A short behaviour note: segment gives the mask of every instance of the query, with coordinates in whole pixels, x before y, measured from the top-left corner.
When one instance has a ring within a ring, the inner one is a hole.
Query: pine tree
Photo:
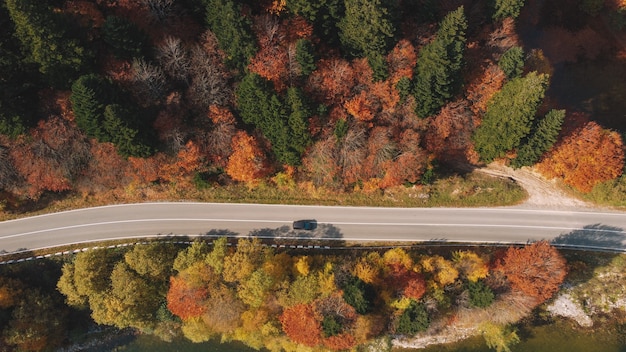
[[[386,54],[390,43],[390,39],[393,38],[395,30],[391,21],[389,10],[382,4],[380,0],[345,0],[345,15],[339,23],[338,26],[340,30],[339,34],[342,45],[348,54],[359,57],[370,56],[376,54]]]
[[[70,98],[75,116],[75,120],[78,126],[89,136],[97,139],[101,141],[108,141],[107,134],[102,130],[101,123],[103,119],[104,110],[111,96],[111,84],[97,74],[83,75],[72,84],[72,94]]]
[[[90,60],[91,53],[82,46],[76,39],[72,39],[68,34],[60,14],[56,13],[49,7],[36,0],[7,0],[6,4],[9,14],[15,25],[16,35],[28,53],[32,61],[38,64],[39,70],[52,86],[67,87],[72,79],[85,69]]]
[[[207,13],[206,21],[210,29],[217,37],[221,48],[227,55],[226,63],[233,68],[237,68],[243,71],[248,66],[250,57],[253,57],[257,50],[257,46],[251,31],[251,26],[249,18],[242,15],[241,10],[232,0],[208,0],[206,9]]]
[[[466,40],[465,33],[467,29],[467,23],[464,12],[463,7],[459,7],[458,9],[448,14],[442,21],[435,40],[423,48],[420,52],[415,74],[415,97],[417,101],[417,114],[421,117],[426,117],[437,113],[442,106],[453,97],[461,86],[460,73],[463,63],[463,57]]]
[[[548,83],[548,76],[534,71],[522,78],[516,78],[505,84],[501,91],[495,94],[489,102],[481,124],[474,133],[473,138],[476,149],[483,161],[489,162],[498,157],[502,157],[506,152],[518,147],[523,138],[527,136],[530,132],[537,108],[543,99]]]
[[[524,166],[530,166],[537,162],[543,154],[551,148],[556,141],[561,129],[565,115],[565,110],[555,110],[553,109],[539,122],[535,131],[525,144],[520,147],[516,158],[512,160],[512,166],[516,168]]]
[[[256,74],[250,74],[245,76],[236,91],[237,105],[244,122],[255,125],[272,144],[272,150],[279,162],[291,165],[296,165],[300,163],[300,158],[306,147],[310,144],[311,138],[308,132],[308,125],[307,120],[312,114],[311,110],[305,100],[303,94],[294,88],[288,89],[285,102],[277,95],[272,92],[269,83]]]
[[[119,154],[124,157],[132,156],[137,157],[148,157],[151,153],[150,147],[143,143],[140,139],[139,131],[128,126],[126,121],[130,120],[130,112],[118,104],[106,105],[103,116],[102,128],[107,140],[111,141],[116,147]]]
[[[506,76],[509,80],[515,78],[520,77],[523,71],[524,61],[524,55],[522,47],[513,47],[505,52],[499,60],[498,65],[502,70]]]
[[[105,42],[112,47],[114,55],[118,58],[128,59],[142,56],[147,43],[149,39],[144,33],[131,22],[123,18],[115,16],[108,16],[102,28],[102,37]]]
[[[518,17],[524,5],[525,0],[492,0],[493,13],[492,18],[495,20],[501,20],[510,17],[514,19]]]
[[[300,72],[303,76],[307,76],[316,69],[314,53],[314,49],[311,42],[306,39],[299,39],[296,44],[296,59],[300,67]]]

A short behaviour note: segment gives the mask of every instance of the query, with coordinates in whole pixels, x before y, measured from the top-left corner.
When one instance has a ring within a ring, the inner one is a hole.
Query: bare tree
[[[195,46],[191,51],[191,65],[193,73],[187,94],[187,98],[194,108],[200,112],[205,113],[209,105],[227,105],[232,99],[233,94],[229,84],[228,75],[220,65],[215,62],[214,58],[207,54],[202,46]]]
[[[151,64],[142,59],[134,59],[132,64],[133,78],[133,92],[136,96],[139,102],[144,106],[151,105],[151,102],[158,102],[163,99],[166,91],[166,81],[165,76],[160,67]]]
[[[170,36],[166,36],[162,44],[157,47],[157,57],[161,66],[168,75],[175,80],[186,83],[188,83],[190,71],[190,63],[188,53],[181,40],[182,39]]]
[[[0,144],[0,189],[6,190],[10,190],[17,186],[20,182],[20,176],[14,166],[9,156],[9,152],[8,147]]]
[[[142,0],[143,4],[146,5],[154,19],[158,22],[161,22],[168,18],[174,11],[174,0]]]
[[[366,149],[365,147],[367,138],[366,129],[359,125],[352,125],[349,129],[343,141],[339,155],[342,168],[343,179],[345,184],[353,183],[359,180],[363,161],[366,156]]]

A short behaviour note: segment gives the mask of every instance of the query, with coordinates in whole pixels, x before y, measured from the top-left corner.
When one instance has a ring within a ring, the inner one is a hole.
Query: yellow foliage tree
[[[301,256],[296,259],[294,264],[294,268],[296,275],[307,276],[309,275],[311,263],[312,261],[310,257],[308,256]]]
[[[394,248],[389,250],[385,252],[383,256],[383,260],[384,264],[388,265],[401,264],[407,269],[412,269],[413,265],[413,260],[409,255],[404,249],[397,247],[399,248]]]
[[[475,282],[488,276],[489,270],[484,260],[477,254],[471,251],[456,251],[451,255],[456,268],[461,276],[472,282]]]
[[[453,263],[438,255],[433,255],[435,256],[426,257],[422,259],[420,263],[424,272],[430,273],[432,279],[439,287],[443,287],[454,282],[457,278],[459,274]]]

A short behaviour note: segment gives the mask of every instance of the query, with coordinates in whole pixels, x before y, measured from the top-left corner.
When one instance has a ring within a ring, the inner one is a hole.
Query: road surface
[[[392,208],[304,206],[200,203],[142,203],[138,204],[116,205],[75,210],[0,222],[0,250],[12,252],[22,249],[30,250],[102,240],[143,237],[169,234],[194,236],[208,234],[217,235],[225,233],[247,235],[252,231],[258,236],[297,236],[362,241],[438,241],[461,242],[516,243],[545,239],[557,243],[626,250],[626,213],[610,212],[535,210],[514,208]],[[298,219],[316,219],[319,227],[313,231],[291,231],[291,222]]]

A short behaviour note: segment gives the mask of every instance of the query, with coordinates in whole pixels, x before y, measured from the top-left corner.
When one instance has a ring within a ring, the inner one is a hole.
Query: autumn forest
[[[438,1],[318,0],[314,1],[154,0],[21,1],[5,0],[0,10],[3,32],[2,42],[0,114],[0,185],[6,210],[25,201],[36,201],[45,194],[77,194],[86,197],[116,197],[148,185],[187,189],[242,183],[252,187],[262,179],[274,184],[292,184],[306,192],[319,187],[335,191],[388,190],[398,186],[432,182],[435,170],[456,165],[480,166],[496,159],[516,168],[533,165],[548,178],[556,177],[580,192],[590,192],[598,185],[621,189],[624,154],[619,120],[604,127],[602,118],[594,118],[593,109],[577,110],[578,105],[559,102],[550,81],[566,63],[603,59],[618,65],[625,56],[623,47],[626,6],[618,1],[588,0],[581,6],[562,0],[565,12],[538,1]],[[544,45],[546,52],[521,40],[530,27],[546,32],[539,41],[572,42],[570,47]],[[546,10],[560,14],[547,20]],[[623,90],[605,98],[617,100]]]
[[[257,0],[2,0],[0,12],[0,211],[16,214],[27,204],[43,208],[48,197],[76,197],[96,203],[193,197],[195,191],[243,184],[248,191],[261,187],[294,189],[306,198],[320,192],[392,194],[394,189],[428,185],[446,172],[476,168],[495,161],[515,168],[530,167],[547,178],[555,178],[575,193],[611,197],[626,195],[623,136],[626,130],[622,107],[626,96],[626,83],[618,78],[626,63],[626,2],[618,0]],[[0,276],[0,350],[39,351],[66,344],[73,323],[86,321],[153,334],[167,341],[182,336],[194,342],[216,339],[241,341],[252,348],[279,351],[347,350],[365,346],[389,351],[389,336],[411,336],[424,331],[468,328],[481,333],[490,347],[503,350],[520,338],[507,325],[518,321],[557,292],[569,269],[561,253],[544,241],[522,247],[445,250],[397,248],[306,253],[277,249],[252,238],[229,242],[223,237],[212,242],[196,241],[192,244],[150,243],[114,250],[91,250],[55,261],[42,261],[4,267]]]

